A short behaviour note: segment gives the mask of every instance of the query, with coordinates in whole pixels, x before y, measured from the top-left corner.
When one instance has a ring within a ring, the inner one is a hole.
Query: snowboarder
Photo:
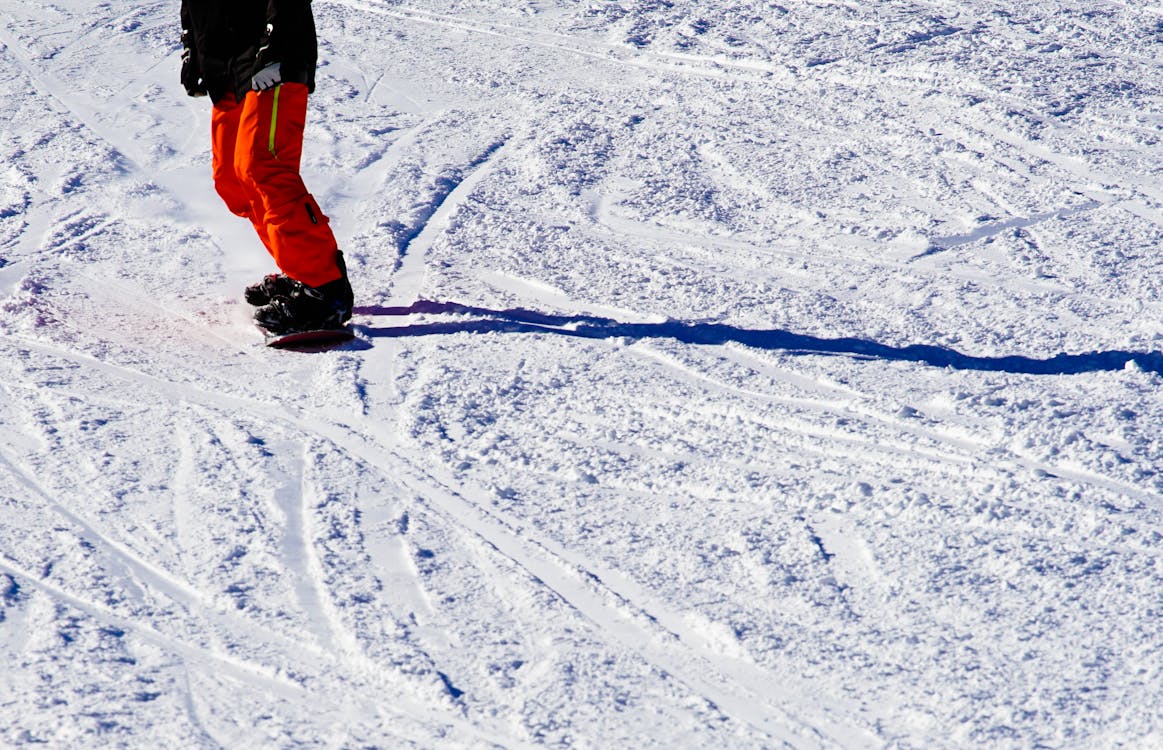
[[[253,315],[258,326],[275,335],[311,330],[341,328],[352,315],[353,297],[343,258],[325,215],[305,186],[299,172],[308,96],[313,91],[317,53],[317,40],[310,0],[181,0],[182,46],[181,80],[189,96],[208,96],[213,104],[211,124],[214,187],[232,213],[250,220],[281,273],[269,275],[245,289],[245,300],[258,308]]]

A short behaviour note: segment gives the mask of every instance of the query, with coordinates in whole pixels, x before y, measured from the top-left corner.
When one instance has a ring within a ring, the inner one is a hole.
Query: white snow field
[[[357,294],[356,341],[325,353],[264,348],[240,290],[274,268],[246,222],[228,214],[209,182],[209,104],[179,86],[178,1],[0,0],[0,746],[67,748],[1163,748],[1163,7],[1158,0],[446,0],[315,0],[322,54],[302,170],[345,249]]]

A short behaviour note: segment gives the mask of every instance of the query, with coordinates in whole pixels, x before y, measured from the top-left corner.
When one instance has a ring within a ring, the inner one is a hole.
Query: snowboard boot
[[[316,330],[340,329],[351,319],[354,300],[342,251],[337,250],[335,259],[341,273],[340,278],[317,287],[312,287],[284,275],[270,275],[254,286],[258,288],[251,294],[252,287],[248,287],[248,301],[261,299],[265,296],[268,301],[259,305],[253,317],[259,326],[276,335]]]
[[[294,281],[284,274],[269,274],[260,281],[247,286],[244,291],[244,297],[247,303],[256,307],[267,305],[275,298],[289,294]]]
[[[244,299],[251,305],[258,307],[269,305],[275,297],[287,297],[294,286],[294,280],[285,273],[267,273],[262,280],[248,286],[242,293]],[[340,266],[340,271],[345,281],[348,277],[348,265],[343,258],[343,250],[335,250],[335,265]],[[351,294],[351,285],[349,283],[346,298],[349,307],[356,304]]]
[[[352,310],[350,286],[345,277],[318,287],[311,287],[291,279],[289,293],[274,298],[268,304],[258,307],[254,314],[256,324],[276,336],[307,331],[339,329],[350,319]]]
[[[258,282],[247,286],[244,291],[244,298],[251,306],[260,307],[270,304],[275,298],[288,296],[294,287],[295,281],[284,273],[268,275]],[[335,259],[343,280],[347,282],[348,276],[344,256],[342,252],[337,249]],[[349,282],[343,299],[349,307],[353,306],[354,301]]]

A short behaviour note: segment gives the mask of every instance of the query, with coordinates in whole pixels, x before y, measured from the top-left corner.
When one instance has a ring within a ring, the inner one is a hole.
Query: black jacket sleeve
[[[281,64],[281,72],[284,81],[304,83],[313,88],[315,67],[317,59],[317,38],[310,0],[267,0],[266,29],[259,46],[256,70],[260,70],[268,65],[277,62]]]
[[[182,84],[190,96],[203,96],[207,94],[207,90],[202,75],[199,56],[192,37],[190,14],[187,5],[188,0],[182,0],[181,7],[181,41],[182,45],[181,68],[180,76]]]

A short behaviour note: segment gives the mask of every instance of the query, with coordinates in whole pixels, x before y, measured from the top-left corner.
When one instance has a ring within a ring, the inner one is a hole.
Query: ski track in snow
[[[263,349],[236,291],[270,267],[244,225],[222,209],[209,183],[206,102],[184,99],[177,84],[176,7],[109,2],[93,10],[71,0],[41,9],[0,2],[5,180],[0,198],[0,642],[0,744],[72,747],[1151,747],[1163,743],[1163,642],[1153,624],[1163,604],[1161,437],[1158,363],[1163,195],[1158,186],[1159,8],[1122,3],[907,2],[781,6],[766,4],[317,1],[322,56],[303,169],[345,248],[357,291],[356,342],[310,356]],[[1091,354],[1093,369],[1077,374],[1022,375],[1004,358]],[[949,368],[908,356],[914,343],[948,356]]]

